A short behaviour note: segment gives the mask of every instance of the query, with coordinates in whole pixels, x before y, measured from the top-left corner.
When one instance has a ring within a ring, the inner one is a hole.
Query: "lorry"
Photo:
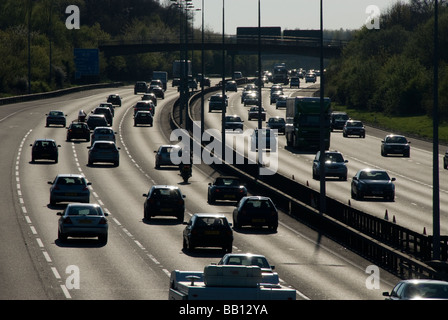
[[[286,101],[286,117],[285,134],[288,147],[291,147],[301,149],[319,149],[321,136],[320,133],[320,124],[321,102],[320,97],[308,97],[298,96],[296,97],[288,97]],[[330,146],[330,122],[331,102],[330,98],[325,97],[323,110],[324,116],[324,133],[323,137],[325,148],[327,151]]]
[[[170,279],[169,300],[296,300],[296,290],[283,286],[278,283],[264,283],[261,268],[257,266],[231,265],[216,265],[212,264],[204,267],[204,271],[182,271],[176,270],[172,271]]]
[[[165,71],[153,71],[152,80],[161,80],[161,81],[163,85],[163,90],[166,91],[167,87],[168,77],[168,73]]]
[[[282,64],[278,64],[274,65],[273,72],[273,80],[272,80],[274,84],[280,83],[285,85],[289,84],[288,70],[287,69],[285,63],[280,63]]]

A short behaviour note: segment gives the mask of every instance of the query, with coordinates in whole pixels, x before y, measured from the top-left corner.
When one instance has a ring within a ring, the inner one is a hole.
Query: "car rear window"
[[[59,177],[57,181],[57,184],[62,185],[85,185],[85,181],[83,178],[77,177]]]
[[[82,206],[82,207],[73,206],[69,208],[68,215],[73,216],[84,215],[88,215],[95,216],[102,215],[101,211],[99,207],[86,207]]]

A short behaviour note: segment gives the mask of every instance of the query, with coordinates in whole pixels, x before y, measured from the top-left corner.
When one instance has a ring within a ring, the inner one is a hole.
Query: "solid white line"
[[[65,285],[61,285],[61,289],[62,289],[66,298],[70,299],[71,297],[71,296],[68,290]]]

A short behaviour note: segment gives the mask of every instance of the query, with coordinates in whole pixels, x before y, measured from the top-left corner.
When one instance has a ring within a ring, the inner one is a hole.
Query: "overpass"
[[[186,45],[189,50],[217,50],[222,51],[224,49],[229,55],[255,54],[259,51],[258,37],[246,37],[226,36],[223,45],[221,37],[206,37],[203,44],[199,39],[189,39],[187,44],[183,42],[165,38],[154,38],[150,41],[146,40],[124,41],[114,41],[104,42],[99,44],[99,50],[103,52],[106,57],[138,54],[152,52],[174,52],[184,50]],[[298,37],[273,37],[261,36],[260,50],[262,53],[279,54],[287,54],[320,57],[320,39],[316,38]],[[343,47],[348,43],[345,41],[332,41],[324,39],[323,52],[325,58],[333,58],[337,57],[341,54]]]

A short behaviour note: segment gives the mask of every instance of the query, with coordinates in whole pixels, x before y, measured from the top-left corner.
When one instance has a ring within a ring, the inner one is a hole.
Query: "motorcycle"
[[[192,168],[190,164],[181,164],[180,169],[180,175],[182,176],[184,183],[187,183],[189,178],[192,176]]]

